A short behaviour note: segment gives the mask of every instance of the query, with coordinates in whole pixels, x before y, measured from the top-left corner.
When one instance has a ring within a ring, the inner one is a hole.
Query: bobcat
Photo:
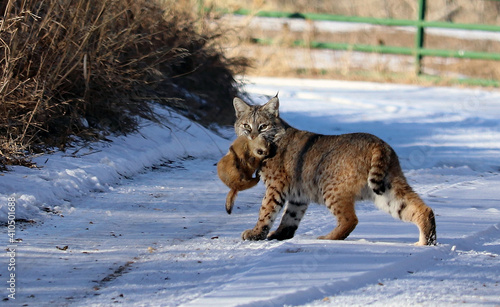
[[[324,204],[337,219],[337,227],[328,234],[317,239],[343,240],[353,231],[358,222],[355,212],[355,200],[372,199],[376,206],[396,218],[416,224],[420,232],[418,245],[436,245],[436,234],[434,213],[409,186],[403,174],[395,151],[385,142],[373,135],[364,133],[358,133],[338,135],[323,135],[295,129],[279,117],[279,101],[277,95],[262,106],[250,106],[237,97],[233,102],[236,113],[235,131],[238,136],[245,136],[250,140],[263,137],[276,147],[274,155],[267,158],[262,162],[260,173],[266,187],[266,192],[260,209],[258,221],[253,229],[242,232],[242,240],[256,240],[271,239],[283,240],[292,238],[310,202]],[[269,233],[277,214],[286,205],[279,227],[274,231]]]
[[[237,195],[238,191],[246,190],[256,185],[260,179],[258,175],[252,177],[260,165],[262,160],[268,155],[270,147],[267,141],[262,137],[258,137],[251,140],[244,136],[240,136],[231,145],[227,154],[218,162],[217,167],[219,178],[231,189],[228,194],[226,200],[226,210],[228,214],[231,214],[235,199]]]

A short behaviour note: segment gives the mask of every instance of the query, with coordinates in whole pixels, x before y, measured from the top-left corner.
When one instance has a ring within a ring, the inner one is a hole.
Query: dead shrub
[[[137,116],[155,119],[149,101],[155,100],[183,110],[189,115],[205,124],[218,120],[223,123],[230,122],[230,102],[238,90],[232,75],[246,66],[245,59],[227,59],[218,48],[217,40],[221,33],[209,33],[191,10],[174,5],[175,1],[164,1],[162,5],[153,0],[9,0],[0,5],[0,77],[0,164],[14,163],[26,154],[44,150],[49,147],[63,148],[76,139],[94,140],[113,132],[128,133],[137,128]]]

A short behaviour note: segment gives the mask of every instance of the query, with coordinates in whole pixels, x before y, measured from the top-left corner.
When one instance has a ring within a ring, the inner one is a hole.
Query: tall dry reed
[[[215,42],[221,33],[209,32],[189,5],[181,6],[171,1],[133,0],[8,0],[0,6],[0,164],[18,163],[26,153],[44,150],[48,147],[64,147],[75,139],[96,139],[112,132],[128,133],[136,128],[137,116],[154,118],[148,101],[156,100],[188,111],[193,117],[206,122],[213,121],[230,106],[231,98],[238,92],[232,74],[247,64],[243,59],[226,59]],[[194,96],[202,97],[205,103],[200,103]]]

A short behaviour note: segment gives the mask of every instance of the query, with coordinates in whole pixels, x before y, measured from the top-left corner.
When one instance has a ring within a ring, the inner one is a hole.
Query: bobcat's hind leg
[[[433,210],[425,204],[419,196],[410,189],[410,191],[408,191],[402,196],[403,202],[406,206],[403,205],[398,214],[401,220],[414,223],[419,228],[419,240],[416,245],[437,245],[436,229],[435,218]]]
[[[393,179],[392,186],[392,190],[385,194],[375,196],[375,204],[381,209],[389,213],[394,217],[406,222],[414,223],[419,228],[419,240],[416,245],[436,245],[436,229],[434,213],[432,209],[426,205],[420,197],[412,189],[407,183],[404,177]]]
[[[302,218],[307,210],[308,204],[299,202],[289,201],[287,205],[279,226],[276,230],[270,233],[267,238],[270,240],[276,239],[279,240],[284,240],[288,239],[293,238],[294,234],[297,229]]]
[[[326,199],[325,203],[328,209],[336,216],[337,220],[337,224],[336,228],[327,235],[318,237],[318,239],[337,240],[343,240],[348,237],[350,233],[354,230],[357,225],[358,221],[357,217],[355,213],[354,199],[349,198],[339,199]]]

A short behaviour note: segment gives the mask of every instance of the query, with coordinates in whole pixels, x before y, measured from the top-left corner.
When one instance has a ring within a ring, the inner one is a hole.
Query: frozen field
[[[224,139],[178,116],[170,116],[170,128],[144,123],[140,134],[116,138],[111,142],[35,158],[40,169],[16,168],[0,175],[0,217],[4,249],[15,249],[15,254],[2,252],[0,268],[2,306],[260,306],[306,305],[311,306],[399,306],[500,305],[500,92],[351,82],[252,78],[245,87],[253,102],[261,104],[279,91],[281,116],[295,127],[325,134],[367,132],[377,135],[392,145],[398,154],[409,182],[436,214],[438,246],[417,248],[418,231],[415,226],[394,219],[367,201],[357,204],[358,226],[345,241],[320,242],[316,237],[328,233],[336,225],[333,216],[322,206],[311,204],[293,240],[248,242],[240,240],[241,232],[254,226],[264,191],[263,184],[239,194],[232,215],[227,215],[224,206],[227,189],[217,177],[215,164],[225,154],[235,134],[229,129],[220,132],[231,139]],[[11,244],[7,229],[9,203],[14,203],[16,219],[33,220],[37,223],[17,223]],[[9,265],[15,259],[15,299],[9,298]]]

